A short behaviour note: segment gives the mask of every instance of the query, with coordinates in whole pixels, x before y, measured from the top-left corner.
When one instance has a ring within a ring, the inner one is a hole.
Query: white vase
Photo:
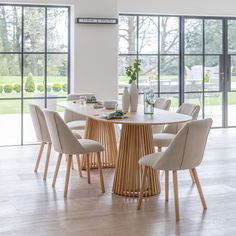
[[[128,112],[129,111],[130,103],[130,94],[128,90],[128,87],[125,87],[123,92],[122,99],[122,109],[124,112]]]
[[[135,112],[137,111],[138,101],[138,91],[136,83],[133,81],[130,87],[130,112]]]

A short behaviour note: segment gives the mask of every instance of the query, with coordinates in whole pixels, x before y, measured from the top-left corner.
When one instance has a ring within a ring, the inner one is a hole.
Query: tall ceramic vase
[[[133,81],[130,87],[130,112],[135,112],[137,111],[138,101],[138,91],[137,86],[135,82],[136,81]]]
[[[122,99],[122,109],[124,112],[128,112],[129,111],[130,103],[130,94],[128,90],[128,87],[125,87],[123,92]]]

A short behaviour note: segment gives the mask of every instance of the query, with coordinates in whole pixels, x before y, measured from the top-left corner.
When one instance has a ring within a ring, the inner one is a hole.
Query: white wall
[[[119,4],[119,12],[130,13],[143,13],[168,14],[173,15],[171,14],[182,15],[197,15],[206,16],[210,15],[217,16],[236,16],[236,0],[225,0],[227,1],[221,0],[118,0]]]

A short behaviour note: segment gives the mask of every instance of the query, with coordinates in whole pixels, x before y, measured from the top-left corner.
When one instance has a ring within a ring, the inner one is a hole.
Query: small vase
[[[123,92],[122,99],[122,109],[124,112],[128,112],[129,111],[130,103],[130,94],[128,90],[128,87],[125,87]]]
[[[154,112],[154,94],[152,90],[147,90],[149,91],[145,91],[144,94],[144,114],[153,114]]]
[[[137,86],[135,82],[136,81],[133,81],[130,87],[130,112],[135,112],[137,111],[138,101],[138,91]]]

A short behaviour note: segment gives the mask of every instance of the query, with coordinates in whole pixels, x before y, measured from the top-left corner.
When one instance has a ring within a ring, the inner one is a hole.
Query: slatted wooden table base
[[[117,144],[116,140],[114,124],[109,122],[104,122],[89,118],[87,120],[85,135],[85,138],[95,140],[99,142],[104,145],[105,149],[105,151],[101,153],[101,157],[102,165],[103,168],[110,168],[115,167],[117,156]],[[97,168],[97,159],[96,154],[90,154],[90,167],[93,168]],[[83,169],[86,169],[86,163],[84,159],[83,162]]]
[[[118,158],[114,180],[113,187],[113,193],[124,196],[133,197],[138,197],[140,190],[140,186],[143,169],[138,163],[138,160],[143,156],[154,152],[153,139],[152,134],[152,130],[150,125],[141,125],[123,124],[121,134],[120,144]],[[155,195],[160,193],[160,188],[159,177],[157,172],[150,168],[148,171],[146,182],[146,186],[144,196],[150,196]]]

